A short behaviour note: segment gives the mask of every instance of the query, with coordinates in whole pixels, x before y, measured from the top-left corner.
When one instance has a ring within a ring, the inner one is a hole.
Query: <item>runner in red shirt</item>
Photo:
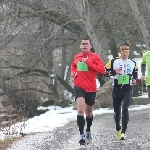
[[[90,128],[92,124],[93,118],[92,109],[93,111],[93,106],[95,102],[96,92],[96,78],[98,73],[103,74],[105,74],[105,68],[103,63],[99,55],[95,53],[92,53],[90,50],[92,47],[90,40],[91,39],[85,38],[83,39],[82,39],[80,47],[82,51],[82,52],[76,55],[75,55],[73,63],[71,65],[71,77],[74,78],[74,83],[75,99],[77,102],[77,123],[79,127],[80,137],[80,141],[78,142],[82,145],[87,144],[85,143],[90,143],[92,139],[91,136]],[[84,111],[86,115],[86,119],[87,125],[86,133],[84,136],[84,125],[85,127]]]

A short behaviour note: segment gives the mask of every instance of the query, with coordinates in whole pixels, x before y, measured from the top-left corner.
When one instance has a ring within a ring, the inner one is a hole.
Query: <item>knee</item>
[[[81,115],[81,117],[84,113],[84,109],[80,108],[78,110],[78,115]]]
[[[90,111],[86,111],[85,113],[87,118],[91,118],[93,116],[92,111],[88,112]]]
[[[114,113],[114,117],[115,117],[118,116],[116,117],[121,116],[121,114],[119,111],[118,113]]]
[[[114,109],[114,113],[117,115],[121,113],[121,109]]]
[[[127,113],[128,111],[128,107],[123,107],[122,110],[123,113]]]
[[[90,114],[86,114],[87,119],[88,118],[91,118],[92,117],[92,113]]]
[[[85,111],[85,107],[84,104],[80,103],[82,104],[78,104],[77,107],[77,109],[78,115],[83,116]]]

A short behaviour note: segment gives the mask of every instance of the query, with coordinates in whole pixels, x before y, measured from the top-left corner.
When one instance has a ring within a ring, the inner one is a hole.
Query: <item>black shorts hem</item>
[[[85,103],[90,106],[93,106],[95,102],[96,92],[88,92],[84,91],[81,87],[77,86],[74,87],[75,98],[75,102],[77,98],[82,97],[85,99]]]

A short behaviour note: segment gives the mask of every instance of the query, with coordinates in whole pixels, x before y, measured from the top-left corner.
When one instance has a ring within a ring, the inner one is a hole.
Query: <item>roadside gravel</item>
[[[31,134],[21,138],[20,140],[15,142],[11,145],[5,150],[150,150],[150,141],[148,141],[148,136],[150,136],[150,120],[148,115],[150,110],[148,109],[143,109],[145,110],[131,111],[130,112],[130,120],[128,126],[127,133],[126,131],[127,139],[124,141],[117,140],[114,138],[115,126],[113,116],[113,114],[103,114],[95,116],[91,130],[92,132],[92,139],[93,137],[92,143],[86,146],[81,146],[78,144],[79,138],[78,125],[77,127],[76,121],[71,122],[66,125],[63,127],[58,128],[51,132],[41,133]]]

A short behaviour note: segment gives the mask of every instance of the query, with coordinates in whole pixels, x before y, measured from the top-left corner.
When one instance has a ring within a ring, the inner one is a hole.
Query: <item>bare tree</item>
[[[107,59],[106,55],[103,50],[101,45],[93,28],[93,25],[91,24],[90,17],[90,11],[89,4],[88,0],[81,0],[77,1],[75,0],[74,2],[76,6],[76,8],[85,26],[88,36],[91,38],[92,42],[93,45],[97,53],[100,53],[98,54],[102,55],[104,61],[107,61]]]
[[[74,55],[80,51],[79,46],[81,37],[87,35],[91,38],[93,46],[98,54],[100,54],[104,62],[108,61],[107,55],[109,54],[107,50],[111,50],[114,57],[118,54],[117,47],[123,42],[130,42],[133,49],[137,49],[136,44],[148,40],[149,35],[148,30],[149,30],[148,21],[144,21],[145,15],[145,10],[137,9],[137,1],[129,1],[127,2],[123,0],[117,1],[107,0],[109,1],[101,0],[103,1],[91,0],[73,0],[69,1],[51,0],[52,1],[47,0],[43,1],[39,0],[25,0],[27,1],[19,0],[15,0],[13,1],[8,0],[0,2],[0,13],[1,17],[0,32],[0,42],[1,40],[0,49],[1,55],[0,59],[1,63],[1,80],[3,84],[0,86],[11,99],[11,94],[12,92],[14,102],[18,97],[20,101],[24,102],[24,99],[20,99],[23,97],[30,100],[38,99],[39,101],[43,97],[48,97],[48,99],[54,99],[59,102],[59,100],[63,98],[64,90],[67,90],[73,94],[73,89],[70,85],[69,71],[69,67],[72,61]],[[139,8],[143,8],[143,5],[149,1],[144,1]],[[138,13],[142,10],[142,14]]]
[[[135,0],[129,0],[130,5],[132,9],[132,11],[141,29],[143,35],[144,41],[146,45],[146,48],[148,48],[149,44],[150,37],[149,32],[147,29],[146,24],[143,17],[139,11]]]

